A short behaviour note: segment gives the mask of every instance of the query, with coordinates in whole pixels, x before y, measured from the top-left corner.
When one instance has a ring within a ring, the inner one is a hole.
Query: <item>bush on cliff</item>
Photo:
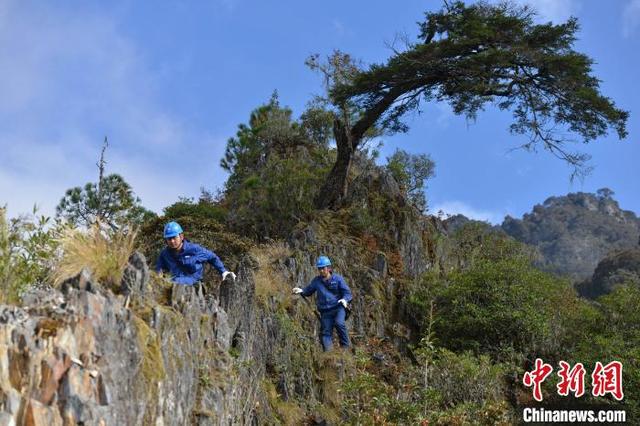
[[[6,216],[6,208],[0,208],[0,303],[14,303],[18,302],[20,294],[33,285],[46,283],[57,255],[59,243],[57,238],[66,227],[63,223],[44,216],[36,216],[36,210],[31,214],[8,220]]]

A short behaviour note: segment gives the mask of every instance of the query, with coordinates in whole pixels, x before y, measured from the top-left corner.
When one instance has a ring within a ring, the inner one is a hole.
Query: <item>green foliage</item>
[[[433,272],[428,273],[418,283],[408,286],[407,313],[415,325],[426,331],[429,324],[428,314],[431,302],[435,304],[435,323],[433,327],[434,339],[443,347],[455,350],[471,350],[477,353],[491,354],[498,359],[510,359],[514,350],[521,354],[518,358],[525,358],[532,355],[555,354],[561,353],[562,345],[561,337],[583,305],[567,282],[537,270],[531,264],[531,251],[525,246],[480,223],[467,223],[453,235],[454,245],[452,252],[457,259],[455,269],[444,275]],[[563,306],[565,311],[559,311],[556,306]]]
[[[118,228],[130,223],[137,225],[156,215],[142,206],[139,198],[134,196],[131,186],[119,175],[112,174],[104,177],[100,184],[89,182],[82,187],[76,187],[68,189],[56,208],[57,216],[67,219],[71,224],[88,227],[99,221],[107,224],[114,228]]]
[[[471,221],[464,224],[454,231],[451,240],[451,247],[449,257],[449,261],[458,269],[463,270],[474,265],[477,261],[496,261],[504,259],[512,259],[530,263],[536,259],[536,252],[530,247],[509,237],[499,230],[492,228],[488,223]]]
[[[222,168],[231,174],[227,182],[227,187],[233,187],[266,166],[267,162],[272,155],[284,155],[295,147],[304,143],[299,123],[292,121],[292,111],[288,108],[280,106],[277,93],[274,93],[268,104],[260,106],[251,113],[248,124],[240,124],[236,137],[228,139],[224,156],[220,164]]]
[[[332,102],[338,106],[348,102],[363,112],[360,120],[351,126],[351,140],[358,141],[366,129],[375,124],[389,131],[407,131],[407,126],[400,120],[407,112],[418,110],[422,101],[442,101],[450,103],[455,113],[474,118],[485,105],[492,104],[513,113],[512,133],[528,135],[530,140],[526,147],[532,149],[539,145],[566,161],[580,171],[588,156],[567,152],[564,147],[569,132],[577,134],[587,142],[614,130],[620,138],[626,137],[628,112],[616,108],[613,102],[599,92],[599,80],[592,75],[592,61],[588,56],[573,50],[578,24],[573,18],[563,24],[536,24],[532,10],[505,2],[497,4],[482,2],[467,5],[459,1],[446,3],[441,11],[426,13],[418,41],[403,51],[397,51],[383,64],[372,64],[367,71],[353,73],[330,88]]]
[[[630,249],[610,252],[606,257],[599,262],[590,280],[586,280],[577,286],[578,291],[585,297],[594,298],[610,292],[617,286],[622,284],[640,286],[640,247]]]
[[[226,199],[231,203],[229,219],[235,229],[240,229],[258,239],[266,237],[273,238],[286,237],[288,232],[298,223],[309,218],[313,211],[313,196],[317,191],[322,175],[317,164],[302,162],[295,158],[271,158],[260,173],[250,176],[237,191]]]
[[[360,351],[356,353],[355,364],[355,370],[352,375],[345,380],[342,385],[340,391],[343,396],[342,406],[344,411],[343,416],[349,419],[351,424],[380,424],[386,416],[389,407],[391,403],[391,387],[383,381],[375,374],[368,370],[369,362],[367,354]]]
[[[440,426],[459,425],[508,426],[515,424],[515,419],[508,403],[503,401],[497,403],[467,404],[460,404],[451,409],[433,412],[429,417],[429,424]]]
[[[623,371],[622,375],[624,394],[622,408],[626,409],[628,418],[638,418],[640,411],[640,314],[638,308],[640,304],[640,288],[634,284],[617,286],[611,293],[598,299],[596,316],[592,322],[588,333],[581,337],[576,345],[576,349],[571,353],[571,362],[582,362],[589,373],[598,360],[604,365],[611,361],[620,361],[623,365]],[[597,403],[607,403],[606,399],[598,398]]]
[[[410,154],[403,150],[397,149],[393,155],[387,158],[387,168],[399,184],[412,204],[422,212],[427,211],[427,202],[424,191],[425,181],[431,178],[435,175],[435,164],[431,158],[425,154]]]
[[[386,239],[389,224],[388,220],[392,217],[394,208],[390,203],[388,199],[378,192],[373,191],[367,194],[366,199],[361,203],[350,206],[346,211],[348,214],[348,226],[355,235],[373,235],[380,243]]]
[[[300,128],[304,138],[319,146],[327,147],[333,136],[333,127],[334,113],[326,109],[322,103],[317,104],[311,104],[304,113],[300,116]]]
[[[0,302],[16,303],[21,293],[30,286],[44,283],[49,275],[57,255],[59,244],[58,237],[65,226],[59,222],[44,216],[35,216],[36,212],[35,207],[32,215],[6,220],[6,208],[0,208]]]
[[[213,219],[222,223],[225,221],[227,212],[221,205],[220,203],[215,201],[208,193],[204,192],[203,193],[196,203],[192,198],[181,198],[173,204],[163,209],[164,215],[167,219],[182,217],[186,216]]]
[[[596,191],[598,198],[603,199],[613,199],[613,195],[615,195],[614,191],[610,189],[605,187],[606,188],[601,188]]]
[[[313,211],[312,201],[329,166],[331,157],[326,146],[328,112],[317,109],[307,110],[300,122],[292,120],[290,108],[281,108],[275,95],[268,104],[260,107],[252,113],[248,125],[240,125],[237,136],[228,141],[225,156],[220,165],[231,174],[226,184],[223,204],[229,212],[227,219],[232,228],[259,240],[287,236],[289,231],[300,221],[308,218]]]
[[[493,363],[488,356],[476,356],[470,353],[457,354],[444,349],[429,349],[431,362],[429,368],[431,372],[429,383],[422,382],[422,369],[409,365],[389,367],[399,369],[391,373],[386,368],[382,369],[371,361],[369,354],[360,349],[355,354],[355,368],[342,383],[339,391],[342,396],[342,419],[349,424],[420,424],[426,420],[437,424],[451,424],[447,420],[462,418],[467,421],[459,424],[466,424],[473,420],[477,424],[510,424],[511,412],[505,398],[506,384],[504,380],[505,366]]]
[[[472,403],[481,405],[487,403],[494,403],[504,399],[505,384],[503,378],[505,370],[502,365],[493,363],[489,357],[485,355],[476,356],[469,352],[458,354],[445,349],[441,349],[436,352],[433,363],[433,371],[429,385],[437,391],[440,396],[439,400],[442,407],[451,407],[459,404]]]
[[[558,306],[570,307],[577,299],[568,283],[541,272],[522,260],[480,261],[466,271],[450,274],[444,286],[435,289],[437,316],[435,332],[444,346],[453,349],[497,354],[514,347],[523,354],[540,356],[560,353],[563,344],[558,338],[562,333],[562,312],[558,310]]]

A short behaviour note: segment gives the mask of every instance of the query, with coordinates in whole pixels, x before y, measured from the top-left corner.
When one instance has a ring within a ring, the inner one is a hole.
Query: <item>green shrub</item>
[[[398,183],[409,201],[418,209],[422,212],[427,211],[427,202],[424,190],[425,181],[431,178],[435,175],[435,163],[427,154],[410,154],[403,150],[397,149],[393,155],[387,158],[388,162],[386,167]]]
[[[435,355],[429,385],[441,395],[441,404],[445,407],[450,407],[465,403],[473,403],[482,404],[488,402],[496,402],[504,399],[505,384],[503,380],[504,367],[499,364],[493,364],[490,358],[485,355],[476,356],[469,352],[459,354],[440,348]]]
[[[506,259],[512,259],[530,263],[534,261],[537,255],[534,249],[513,239],[500,230],[496,230],[486,223],[474,221],[464,224],[453,233],[451,240],[450,261],[456,269],[464,269],[472,266],[478,261],[496,261]]]
[[[563,306],[567,311],[575,310],[575,305],[580,303],[569,283],[537,270],[527,262],[516,259],[480,261],[466,271],[452,273],[434,291],[436,307],[435,335],[446,348],[498,354],[514,348],[522,354],[541,356],[561,353],[563,343],[560,338],[564,332],[565,312],[557,308]]]
[[[296,158],[280,158],[273,156],[267,162],[265,168],[249,176],[242,182],[227,193],[225,201],[229,204],[228,220],[232,228],[259,240],[263,240],[267,238],[285,238],[299,221],[308,220],[314,211],[313,200],[328,169],[323,166],[323,162],[306,162]]]
[[[600,297],[596,306],[598,310],[596,319],[589,328],[589,334],[585,333],[567,361],[571,363],[582,362],[589,375],[596,362],[600,362],[604,365],[612,361],[619,361],[623,364],[622,383],[623,381],[624,398],[621,403],[623,409],[627,410],[627,418],[640,418],[640,309],[640,288],[635,285],[619,285],[610,294]],[[597,398],[596,402],[601,404],[610,402],[609,398]]]
[[[17,303],[22,292],[32,285],[46,282],[58,252],[59,243],[57,237],[65,227],[63,223],[44,216],[36,216],[35,208],[33,214],[8,220],[6,216],[6,208],[0,208],[0,303]]]
[[[181,198],[179,201],[163,209],[164,215],[168,220],[175,218],[187,216],[211,219],[221,222],[225,221],[227,212],[221,205],[205,198],[200,198],[197,203],[193,199],[187,198]]]

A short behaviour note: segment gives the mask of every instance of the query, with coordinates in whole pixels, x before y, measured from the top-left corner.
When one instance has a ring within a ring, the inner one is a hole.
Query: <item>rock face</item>
[[[123,284],[130,296],[115,295],[92,282],[87,270],[63,285],[63,291],[35,291],[25,296],[25,308],[0,306],[0,424],[67,425],[163,424],[167,425],[200,424],[251,424],[253,407],[242,383],[243,368],[236,368],[228,352],[235,334],[246,333],[240,320],[230,321],[216,299],[203,294],[202,288],[174,286],[165,306],[150,302],[154,288],[149,285],[149,274],[142,255],[132,256]],[[251,276],[240,268],[241,279],[235,287],[240,291],[252,286]],[[249,357],[248,348],[239,357]]]
[[[368,339],[386,340],[402,351],[415,336],[402,321],[401,280],[414,278],[439,264],[444,249],[435,236],[444,226],[436,219],[423,217],[408,209],[397,209],[385,216],[389,238],[384,247],[374,240],[355,237],[344,229],[340,212],[330,212],[312,223],[304,224],[280,247],[258,247],[222,252],[226,264],[239,276],[235,282],[217,282],[196,287],[174,286],[150,274],[143,254],[133,254],[118,289],[106,289],[86,270],[61,285],[61,290],[35,291],[24,296],[24,308],[0,306],[0,424],[59,425],[137,425],[314,424],[340,424],[337,381],[345,375],[346,361],[334,354],[324,358],[320,348],[314,303],[291,296],[291,288],[305,286],[317,273],[313,260],[320,254],[330,255],[336,271],[345,277],[355,296],[349,326],[354,344],[365,344]],[[397,185],[380,174],[371,177],[370,190],[397,196]],[[204,245],[228,249],[235,238],[229,237],[228,244],[218,238]],[[365,193],[359,201],[367,208]]]
[[[599,261],[613,250],[634,248],[637,244],[640,233],[640,220],[633,212],[622,210],[613,198],[611,190],[601,189],[597,195],[586,193],[576,193],[561,197],[550,197],[541,205],[536,205],[531,213],[525,214],[522,220],[507,217],[502,224],[502,229],[517,240],[537,247],[544,259],[537,265],[545,270],[567,276],[577,282],[591,277]]]

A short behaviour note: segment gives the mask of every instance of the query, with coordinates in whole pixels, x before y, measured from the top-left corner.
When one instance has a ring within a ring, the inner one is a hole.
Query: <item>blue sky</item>
[[[125,1],[103,2],[0,0],[0,204],[8,204],[10,217],[30,210],[35,202],[43,213],[52,214],[65,190],[97,179],[96,163],[105,134],[110,139],[107,172],[123,174],[145,206],[158,212],[182,196],[198,196],[201,186],[215,191],[227,178],[218,165],[227,141],[255,107],[267,101],[274,90],[279,92],[281,102],[299,115],[312,95],[321,93],[321,79],[303,64],[311,53],[326,55],[338,48],[367,63],[384,61],[391,53],[388,46],[405,35],[414,40],[424,10],[440,8],[441,2],[405,0],[390,7],[387,1],[322,2],[234,0],[182,1]],[[429,105],[408,120],[411,130],[406,134],[383,138],[382,159],[399,147],[414,153],[429,153],[436,162],[436,176],[427,186],[430,209],[462,214],[499,223],[506,213],[518,217],[550,196],[610,187],[623,208],[640,213],[639,178],[640,86],[637,81],[640,57],[640,0],[593,1],[585,0],[538,0],[528,2],[539,10],[541,20],[558,22],[577,15],[582,26],[577,47],[595,59],[595,73],[602,81],[602,92],[631,113],[628,139],[619,142],[614,135],[576,148],[591,155],[594,172],[583,181],[569,182],[570,169],[546,152],[531,153],[511,150],[524,142],[507,132],[511,115],[487,109],[474,123],[453,115],[446,105]]]

